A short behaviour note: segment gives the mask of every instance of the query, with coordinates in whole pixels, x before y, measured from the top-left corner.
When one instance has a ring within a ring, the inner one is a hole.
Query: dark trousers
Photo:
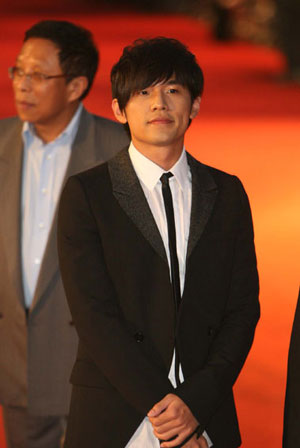
[[[7,443],[8,448],[62,448],[66,425],[66,416],[38,416],[29,414],[26,408],[3,406],[3,417]]]

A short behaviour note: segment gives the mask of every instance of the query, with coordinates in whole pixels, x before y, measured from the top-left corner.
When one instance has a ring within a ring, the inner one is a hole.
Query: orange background
[[[109,76],[110,68],[120,55],[123,47],[138,37],[161,35],[179,38],[195,53],[205,73],[206,83],[199,116],[194,121],[186,137],[186,148],[201,161],[239,176],[248,192],[253,214],[261,289],[260,297],[262,312],[253,347],[245,366],[235,386],[235,392],[244,448],[281,447],[281,440],[288,346],[292,323],[299,287],[299,260],[300,244],[298,230],[300,226],[299,197],[300,140],[300,86],[282,84],[276,79],[283,69],[283,58],[277,50],[241,43],[220,44],[213,40],[208,26],[196,20],[184,17],[134,14],[107,14],[92,14],[64,15],[66,19],[82,24],[92,30],[101,52],[101,64],[94,88],[85,103],[89,110],[111,118]],[[36,15],[7,15],[0,18],[1,57],[0,62],[0,118],[15,114],[11,90],[7,74],[7,67],[14,64],[15,57],[21,45],[24,31],[36,21],[47,16]],[[0,421],[0,448],[5,447],[5,443]]]

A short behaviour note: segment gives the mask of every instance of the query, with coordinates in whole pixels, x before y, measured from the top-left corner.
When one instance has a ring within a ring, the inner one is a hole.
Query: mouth
[[[149,121],[148,120],[148,124],[161,125],[167,125],[173,123],[173,120],[170,119],[166,117],[158,117],[153,119]]]
[[[34,104],[26,101],[17,101],[16,103],[18,108],[20,108],[24,110],[26,110],[30,109],[34,107]]]

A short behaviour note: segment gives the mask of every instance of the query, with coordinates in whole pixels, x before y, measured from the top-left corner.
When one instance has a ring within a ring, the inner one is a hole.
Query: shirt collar
[[[129,155],[134,168],[139,180],[141,180],[149,190],[153,190],[163,173],[168,172],[156,164],[146,157],[136,149],[131,141],[129,148]],[[167,171],[172,172],[174,177],[177,181],[181,189],[183,189],[190,178],[190,172],[188,164],[186,154],[184,146],[180,157],[173,167]]]
[[[81,102],[71,120],[67,126],[56,138],[56,139],[49,143],[59,143],[59,141],[65,137],[69,139],[73,142],[78,129],[80,116],[83,108],[83,106]],[[36,135],[33,124],[26,121],[23,123],[22,134],[22,138],[25,143],[30,139],[36,138],[40,140],[38,136]]]

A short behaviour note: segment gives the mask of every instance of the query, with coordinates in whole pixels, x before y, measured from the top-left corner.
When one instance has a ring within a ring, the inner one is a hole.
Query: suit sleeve
[[[238,200],[238,223],[235,238],[235,242],[229,293],[221,324],[218,329],[213,341],[205,364],[203,368],[187,379],[179,387],[175,393],[184,400],[200,423],[202,430],[206,428],[214,414],[224,399],[229,395],[250,350],[253,340],[255,329],[260,313],[258,298],[259,287],[255,253],[253,228],[250,207],[247,196],[240,181],[234,177]]]
[[[137,343],[127,329],[126,322],[119,307],[113,283],[106,269],[100,235],[85,192],[83,184],[79,176],[74,176],[69,179],[62,194],[59,210],[58,221],[58,250],[61,273],[67,298],[76,329],[79,335],[80,340],[86,349],[90,357],[112,385],[116,388],[127,401],[144,416],[153,405],[171,391],[172,387],[165,374],[142,353]]]

